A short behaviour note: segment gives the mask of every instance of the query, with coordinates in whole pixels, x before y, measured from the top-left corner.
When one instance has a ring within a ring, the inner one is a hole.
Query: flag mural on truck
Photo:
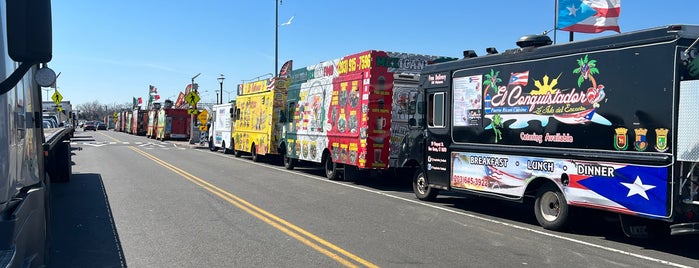
[[[570,181],[565,189],[568,202],[575,205],[608,210],[626,214],[641,214],[651,217],[663,218],[669,215],[667,203],[667,185],[668,167],[650,167],[616,163],[579,161],[549,158],[457,152],[452,152],[453,173],[450,186],[456,189],[463,189],[480,191],[511,196],[522,196],[529,182],[537,177],[562,177],[563,172],[569,175]]]

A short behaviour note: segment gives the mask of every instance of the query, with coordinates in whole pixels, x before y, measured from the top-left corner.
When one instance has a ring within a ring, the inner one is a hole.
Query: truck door
[[[438,188],[448,187],[451,168],[448,148],[451,141],[448,125],[448,102],[449,98],[447,88],[433,88],[426,91],[426,126],[425,134],[426,148],[425,153],[426,157],[424,166],[427,178],[430,185],[439,186]]]

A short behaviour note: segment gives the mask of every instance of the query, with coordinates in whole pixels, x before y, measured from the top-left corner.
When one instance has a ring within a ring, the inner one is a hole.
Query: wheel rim
[[[541,199],[540,208],[541,214],[544,219],[550,222],[555,221],[558,217],[560,213],[560,201],[558,197],[555,193],[551,192],[547,192],[542,195]]]
[[[419,176],[416,181],[417,190],[421,195],[425,195],[427,190],[427,183],[424,177],[425,176]]]

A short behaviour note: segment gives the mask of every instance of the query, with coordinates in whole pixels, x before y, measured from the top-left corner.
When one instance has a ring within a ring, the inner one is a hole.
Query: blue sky
[[[113,1],[62,0],[53,2],[53,59],[49,66],[61,74],[57,82],[60,93],[74,105],[95,101],[109,105],[130,103],[133,97],[147,98],[149,84],[156,86],[162,99],[176,98],[196,74],[202,73],[195,81],[205,102],[214,102],[219,89],[218,76],[225,74],[224,89],[224,100],[234,99],[236,85],[246,80],[274,71],[275,0],[217,0],[181,1],[129,0]],[[500,51],[515,47],[515,41],[522,35],[539,33],[554,28],[555,1],[518,1],[506,0],[472,1],[456,0],[348,1],[284,0],[279,7],[279,24],[294,16],[292,24],[279,27],[279,67],[287,60],[294,59],[294,69],[370,49],[454,57],[461,57],[463,50],[472,49],[483,56],[486,47],[496,47]],[[622,0],[619,22],[621,33],[670,24],[699,24],[695,0]],[[606,32],[601,34],[575,34],[576,41],[617,33]],[[568,32],[557,31],[557,43],[568,42]]]

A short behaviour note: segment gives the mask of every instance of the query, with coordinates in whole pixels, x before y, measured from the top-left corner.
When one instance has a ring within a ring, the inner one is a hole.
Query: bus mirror
[[[42,63],[49,62],[52,57],[52,35],[51,0],[6,0],[7,29],[8,47],[8,54],[14,61],[26,63]]]
[[[417,102],[417,108],[418,114],[424,114],[424,102]]]

